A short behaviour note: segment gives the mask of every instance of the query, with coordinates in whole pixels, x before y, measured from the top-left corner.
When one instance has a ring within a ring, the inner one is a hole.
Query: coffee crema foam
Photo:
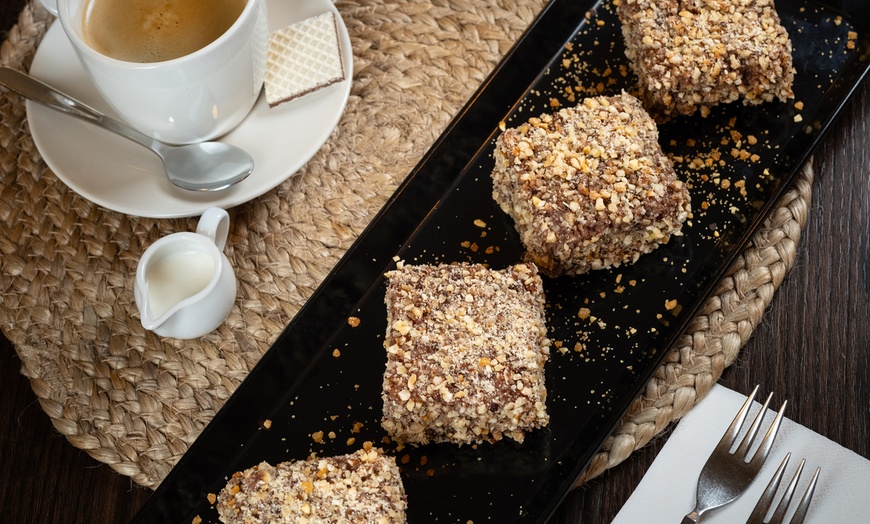
[[[194,52],[208,45],[227,31],[239,17],[248,0],[87,0],[83,15],[83,34],[85,42],[96,51],[109,57],[128,62],[158,62],[178,58]]]

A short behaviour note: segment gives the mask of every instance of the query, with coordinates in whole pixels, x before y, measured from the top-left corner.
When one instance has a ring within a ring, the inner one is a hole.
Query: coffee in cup
[[[146,63],[170,60],[192,53],[208,45],[227,31],[239,17],[246,5],[246,0],[108,0],[88,0],[83,12],[82,35],[85,42],[93,49],[114,59],[131,62]]]

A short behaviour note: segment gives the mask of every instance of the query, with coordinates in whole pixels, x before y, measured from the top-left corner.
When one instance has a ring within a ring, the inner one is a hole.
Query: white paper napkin
[[[853,523],[870,524],[870,461],[797,423],[785,418],[770,455],[760,473],[747,492],[730,504],[707,513],[701,519],[702,524],[741,524],[745,522],[765,487],[787,452],[792,452],[780,489],[790,481],[801,459],[807,459],[795,499],[802,495],[816,467],[823,468],[805,524]],[[705,462],[747,397],[717,384],[707,396],[682,419],[632,495],[614,520],[612,524],[679,524],[682,518],[693,509],[698,476]],[[761,431],[766,431],[775,413],[769,409]],[[757,401],[745,424],[744,430],[760,408]],[[782,400],[774,396],[770,407],[778,410]]]

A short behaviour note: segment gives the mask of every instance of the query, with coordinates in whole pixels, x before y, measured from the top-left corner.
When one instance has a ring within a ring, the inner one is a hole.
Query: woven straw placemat
[[[342,0],[336,3],[349,30],[355,59],[352,92],[340,124],[321,151],[298,174],[264,196],[230,210],[232,225],[226,250],[238,277],[239,297],[227,321],[218,331],[195,341],[164,340],[142,329],[131,292],[136,263],[146,246],[168,233],[194,230],[196,219],[157,220],[131,217],[103,209],[72,192],[46,168],[29,134],[23,101],[10,93],[0,93],[0,325],[15,347],[40,403],[54,425],[72,444],[142,485],[155,488],[452,118],[540,10],[544,0],[402,0]],[[753,331],[795,257],[796,246],[805,221],[813,173],[808,167],[745,251],[674,350],[587,471],[584,481],[621,461],[686,412],[707,393]],[[35,0],[31,0],[0,50],[3,65],[26,70],[41,39],[53,19]]]

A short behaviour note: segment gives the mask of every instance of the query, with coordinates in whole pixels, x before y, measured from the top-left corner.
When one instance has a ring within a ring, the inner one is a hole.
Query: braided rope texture
[[[225,324],[212,334],[194,341],[164,340],[141,328],[132,295],[135,266],[144,248],[168,233],[195,230],[196,218],[164,220],[131,217],[103,209],[69,190],[44,164],[29,133],[23,101],[12,93],[0,93],[0,326],[14,346],[42,408],[69,442],[142,486],[156,487],[372,218],[543,6],[545,0],[402,0],[340,0],[335,2],[349,30],[354,54],[354,79],[345,113],[327,143],[299,173],[262,197],[229,210],[232,225],[225,252],[236,270],[239,297]],[[621,461],[703,397],[751,333],[793,260],[809,200],[812,171],[808,169],[753,241],[681,341],[587,471],[587,479]],[[1,65],[27,70],[36,48],[53,20],[36,0],[31,0],[0,49]]]

